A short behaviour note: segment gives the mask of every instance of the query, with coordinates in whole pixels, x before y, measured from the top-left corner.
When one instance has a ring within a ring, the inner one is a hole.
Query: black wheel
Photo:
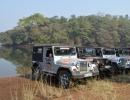
[[[128,74],[129,73],[128,69],[125,69],[125,74]]]
[[[112,65],[110,69],[109,68],[110,72],[110,76],[111,76],[115,75],[116,71],[114,67]]]
[[[33,66],[32,69],[32,80],[40,80],[41,79],[41,75],[40,68],[37,66]]]
[[[120,72],[120,70],[117,64],[115,63],[112,64],[112,69],[113,75],[118,75]]]
[[[122,73],[123,75],[127,74],[127,69],[122,69]]]
[[[60,86],[64,88],[68,88],[70,85],[71,77],[71,73],[70,72],[66,70],[63,70],[59,72],[58,77],[58,81]]]

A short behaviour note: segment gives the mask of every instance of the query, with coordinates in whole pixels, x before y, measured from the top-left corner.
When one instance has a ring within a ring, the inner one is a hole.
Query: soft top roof
[[[112,49],[114,48],[102,47],[92,47],[82,46],[78,46],[75,48],[85,48],[98,49]]]
[[[76,47],[74,46],[62,44],[37,44],[32,47],[50,47],[54,46],[63,47],[61,46],[68,47]]]

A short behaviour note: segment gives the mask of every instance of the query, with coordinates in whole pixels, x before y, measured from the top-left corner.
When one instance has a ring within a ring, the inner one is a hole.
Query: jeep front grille
[[[87,62],[80,62],[80,71],[87,71]]]

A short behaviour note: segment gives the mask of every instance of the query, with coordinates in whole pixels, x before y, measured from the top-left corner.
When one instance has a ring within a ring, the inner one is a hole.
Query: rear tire
[[[37,66],[34,67],[33,65],[32,70],[32,80],[40,80],[42,75],[41,76],[40,68]]]

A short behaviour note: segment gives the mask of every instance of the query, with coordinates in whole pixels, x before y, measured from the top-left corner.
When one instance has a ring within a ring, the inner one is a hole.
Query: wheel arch
[[[71,75],[72,77],[72,73],[68,68],[60,67],[57,71],[57,75],[58,75],[60,71],[68,71]]]
[[[37,69],[41,70],[41,67],[39,63],[38,62],[34,62],[33,64],[32,62],[32,68],[31,66],[32,71],[36,70]]]
[[[33,64],[32,62],[32,67],[36,67],[39,66],[38,62],[34,62]]]

